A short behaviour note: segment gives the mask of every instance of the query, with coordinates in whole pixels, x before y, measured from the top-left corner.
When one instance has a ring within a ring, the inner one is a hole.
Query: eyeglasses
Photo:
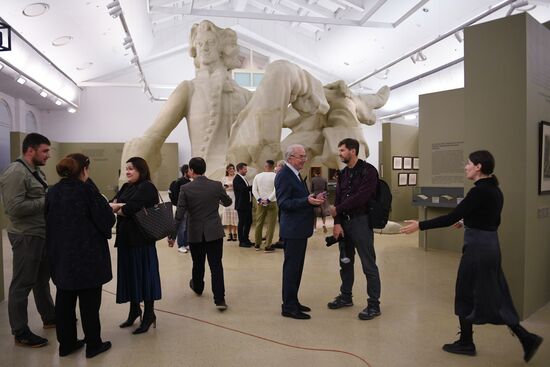
[[[302,160],[307,160],[307,156],[305,155],[289,155],[292,157]]]

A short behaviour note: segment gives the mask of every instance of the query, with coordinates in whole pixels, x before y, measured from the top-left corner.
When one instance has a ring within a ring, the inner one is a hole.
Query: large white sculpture
[[[149,163],[152,173],[157,170],[161,162],[160,148],[170,133],[184,117],[187,122],[191,144],[191,155],[203,157],[207,163],[207,176],[218,180],[224,175],[226,163],[244,162],[259,169],[267,159],[278,160],[281,156],[281,147],[296,142],[307,146],[309,158],[322,154],[328,166],[335,168],[339,164],[336,158],[338,141],[346,137],[354,137],[366,146],[359,123],[373,124],[375,120],[372,110],[384,106],[390,91],[385,86],[378,94],[361,96],[353,95],[342,80],[325,86],[306,71],[287,61],[276,61],[267,66],[263,80],[254,94],[238,85],[231,77],[231,70],[239,66],[237,36],[233,30],[220,28],[206,20],[192,26],[190,38],[190,54],[196,66],[196,76],[193,80],[181,82],[170,96],[152,125],[146,131],[142,137],[135,138],[124,145],[121,165],[124,169],[126,160],[133,156],[141,156]],[[288,126],[294,132],[281,143],[281,129]]]

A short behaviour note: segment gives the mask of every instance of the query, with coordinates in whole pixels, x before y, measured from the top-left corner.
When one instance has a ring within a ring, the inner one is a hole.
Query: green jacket
[[[7,228],[7,233],[30,235],[45,238],[45,223],[44,208],[46,191],[43,186],[28,170],[37,171],[44,181],[47,181],[44,173],[37,167],[30,167],[22,157],[18,157],[24,162],[25,166],[16,161],[11,163],[0,176],[0,190],[6,214],[9,220]]]

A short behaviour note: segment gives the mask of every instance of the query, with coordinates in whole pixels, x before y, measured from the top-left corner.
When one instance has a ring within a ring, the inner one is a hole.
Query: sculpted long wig
[[[220,50],[220,58],[223,64],[230,70],[240,67],[241,63],[238,57],[239,53],[239,47],[237,43],[237,36],[236,32],[229,28],[224,29],[217,26],[208,20],[204,20],[199,23],[192,26],[190,37],[190,45],[189,54],[194,60],[195,67],[198,69],[200,67],[200,63],[198,59],[195,41],[199,32],[211,32],[216,36]]]

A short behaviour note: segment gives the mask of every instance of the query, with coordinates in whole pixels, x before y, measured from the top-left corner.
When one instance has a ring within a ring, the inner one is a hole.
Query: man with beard
[[[55,327],[55,312],[49,286],[50,275],[45,246],[45,217],[44,212],[45,196],[47,188],[46,177],[39,167],[44,166],[49,157],[50,149],[50,142],[46,137],[36,133],[31,133],[26,136],[22,144],[22,155],[15,161],[11,163],[0,177],[0,188],[5,209],[9,222],[7,227],[8,237],[12,246],[13,254],[13,275],[9,290],[8,301],[9,320],[16,344],[33,348],[45,346],[48,340],[32,333],[28,326],[27,306],[29,292],[33,291],[36,306],[41,316],[44,329]]]
[[[360,320],[369,320],[381,314],[379,302],[381,288],[379,272],[376,263],[376,258],[373,241],[373,230],[369,221],[367,205],[368,201],[375,195],[378,181],[378,172],[374,166],[358,158],[359,148],[359,143],[356,139],[346,138],[338,143],[339,157],[346,166],[341,172],[337,181],[335,205],[331,209],[331,214],[334,218],[333,237],[344,241],[345,256],[340,256],[340,258],[348,257],[350,261],[345,263],[340,260],[340,274],[342,282],[339,295],[332,301],[328,303],[328,308],[333,309],[352,306],[352,289],[354,281],[354,260],[356,251],[361,261],[362,269],[367,281],[368,306],[358,314]]]

